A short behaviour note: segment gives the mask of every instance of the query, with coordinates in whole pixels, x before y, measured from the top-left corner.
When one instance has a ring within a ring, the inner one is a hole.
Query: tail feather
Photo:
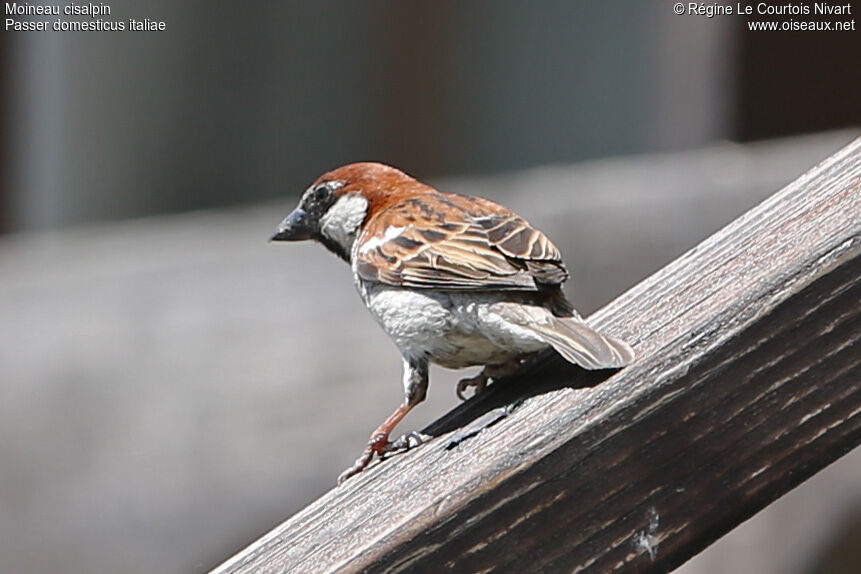
[[[549,322],[532,323],[525,326],[537,334],[567,360],[589,370],[616,368],[621,368],[633,362],[635,355],[631,347],[626,343],[616,338],[600,334],[575,317],[557,317],[553,316]]]

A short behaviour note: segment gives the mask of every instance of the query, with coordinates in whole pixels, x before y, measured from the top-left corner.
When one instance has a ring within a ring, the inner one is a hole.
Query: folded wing
[[[558,249],[546,236],[523,219],[504,207],[484,199],[434,192],[411,198],[391,206],[374,216],[367,225],[359,242],[355,262],[356,270],[363,279],[395,286],[474,290],[500,289],[535,290],[542,286],[557,286],[569,278]]]

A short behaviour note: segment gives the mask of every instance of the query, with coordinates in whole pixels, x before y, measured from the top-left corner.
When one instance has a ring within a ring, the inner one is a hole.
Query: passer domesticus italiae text
[[[340,482],[364,469],[374,456],[394,450],[388,435],[410,410],[427,396],[429,362],[452,369],[483,365],[481,374],[458,383],[458,395],[471,386],[480,391],[490,378],[513,371],[522,359],[550,346],[569,361],[588,369],[622,368],[634,359],[633,351],[625,342],[597,333],[584,323],[561,291],[561,284],[569,277],[558,249],[547,237],[509,209],[485,199],[440,192],[394,168],[380,163],[357,163],[344,166],[319,177],[303,195],[297,208],[281,222],[271,240],[281,241],[316,240],[351,265],[355,284],[366,306],[399,348],[403,359],[404,403],[373,433],[363,455],[339,478]]]

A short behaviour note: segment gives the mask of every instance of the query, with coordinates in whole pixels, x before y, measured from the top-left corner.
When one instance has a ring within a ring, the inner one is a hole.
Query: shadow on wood
[[[527,399],[543,394],[568,388],[573,389],[591,388],[610,378],[617,370],[588,371],[566,361],[552,351],[548,351],[525,365],[520,373],[506,377],[494,382],[481,393],[465,402],[425,428],[422,432],[434,437],[470,426],[489,413],[503,409],[506,416]],[[482,428],[498,422],[498,418],[492,417]]]

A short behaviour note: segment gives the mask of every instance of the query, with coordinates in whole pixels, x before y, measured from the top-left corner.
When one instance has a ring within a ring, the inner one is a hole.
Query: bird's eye
[[[314,200],[318,201],[322,201],[324,199],[328,196],[330,192],[328,187],[324,184],[323,184],[316,187],[313,192],[313,196]]]

